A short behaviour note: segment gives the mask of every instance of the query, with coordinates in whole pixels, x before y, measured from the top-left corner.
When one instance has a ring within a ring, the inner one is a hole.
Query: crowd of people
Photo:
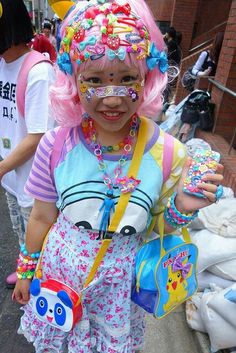
[[[0,107],[0,179],[6,194],[13,229],[19,238],[20,252],[16,271],[7,280],[8,285],[16,283],[12,298],[25,306],[19,330],[34,346],[36,352],[63,352],[66,346],[70,353],[100,352],[109,353],[132,353],[142,348],[144,340],[144,310],[131,300],[135,254],[144,240],[146,232],[152,221],[153,211],[164,218],[164,233],[171,233],[192,221],[196,217],[198,210],[216,202],[222,177],[222,166],[218,165],[216,174],[207,175],[198,185],[205,197],[200,198],[183,193],[183,185],[189,165],[183,145],[173,137],[164,133],[152,119],[161,108],[163,91],[167,82],[168,62],[163,38],[145,1],[130,0],[128,4],[112,1],[78,2],[77,6],[67,0],[60,32],[61,43],[55,66],[43,54],[26,75],[25,89],[22,89],[22,69],[32,53],[29,43],[34,47],[38,36],[48,40],[52,46],[56,45],[49,22],[45,21],[42,34],[35,35],[23,0],[0,0]],[[111,243],[93,281],[84,289],[89,271],[105,240],[111,238]],[[69,332],[63,329],[67,319],[74,321],[78,300],[70,299],[64,288],[68,287],[77,293],[83,292],[81,321],[76,321]],[[65,306],[55,306],[55,311],[50,311],[44,295],[39,296],[35,308],[30,299],[39,295],[49,285],[49,289]],[[174,146],[169,175],[164,179],[165,162],[163,156],[167,140]],[[136,162],[133,157],[141,140],[145,144],[137,176],[130,172]],[[120,203],[128,195],[129,199],[120,216],[120,220],[114,228],[113,216],[117,216]],[[173,30],[166,38],[169,48],[168,56],[173,55],[174,41]],[[154,228],[158,233],[158,223]]]

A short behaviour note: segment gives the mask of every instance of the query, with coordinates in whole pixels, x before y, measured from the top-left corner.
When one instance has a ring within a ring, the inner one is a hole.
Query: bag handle
[[[143,155],[146,144],[147,138],[147,130],[148,124],[146,119],[142,117],[141,119],[141,123],[135,148],[130,166],[128,173],[129,177],[133,176],[134,178],[137,176]],[[113,216],[110,224],[107,231],[115,232],[124,214],[130,198],[132,193],[121,193],[115,212]],[[112,240],[110,239],[104,239],[95,259],[92,267],[84,284],[83,288],[86,288],[93,279],[103,259]]]
[[[158,224],[160,239],[160,248],[161,250],[160,257],[162,257],[164,256],[166,252],[163,245],[164,231],[164,215],[163,213],[159,216],[158,220]],[[181,231],[183,238],[183,239],[185,242],[186,243],[190,243],[191,241],[190,235],[186,227],[182,228],[181,227]]]
[[[138,137],[130,166],[128,173],[129,177],[133,176],[134,178],[137,176],[146,144],[147,139],[147,135],[148,123],[146,118],[141,117],[141,121],[140,128],[138,133]],[[108,227],[108,231],[113,232],[116,230],[123,216],[132,193],[121,193],[115,212],[112,218],[110,226]],[[83,288],[86,288],[95,276],[98,269],[104,257],[111,242],[111,239],[104,239],[92,266],[85,282]],[[42,278],[42,271],[41,266],[42,256],[47,240],[50,230],[49,231],[44,240],[39,261],[35,275],[36,278]]]

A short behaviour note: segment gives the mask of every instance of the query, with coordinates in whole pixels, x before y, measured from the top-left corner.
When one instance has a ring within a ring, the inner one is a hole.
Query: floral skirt
[[[66,352],[73,353],[93,353],[97,352],[112,353],[131,353],[143,347],[144,333],[144,311],[131,302],[131,290],[133,278],[134,257],[143,240],[140,234],[129,236],[114,234],[112,241],[103,261],[100,266],[94,279],[83,293],[83,317],[68,334],[59,329],[39,320],[32,310],[31,301],[23,307],[24,312],[18,332],[24,334],[28,341],[33,343],[37,353],[62,353]],[[65,283],[79,293],[81,290],[101,244],[101,240],[97,240],[98,236],[98,231],[78,229],[64,215],[60,214],[57,221],[51,230],[47,241],[42,259],[43,280],[53,278]]]

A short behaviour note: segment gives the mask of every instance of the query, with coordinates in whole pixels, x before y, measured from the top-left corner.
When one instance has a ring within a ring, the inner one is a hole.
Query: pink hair
[[[73,72],[72,76],[64,74],[57,66],[56,71],[56,80],[55,84],[51,89],[51,93],[50,93],[52,109],[54,115],[59,125],[66,126],[75,126],[79,124],[81,120],[81,117],[84,112],[83,108],[78,98],[77,85],[76,86],[77,75],[82,71],[89,68],[91,66],[99,70],[107,69],[115,64],[109,61],[105,55],[104,57],[94,61],[88,60],[79,66],[76,62],[73,62]],[[162,94],[167,82],[167,74],[162,74],[157,67],[153,71],[149,71],[146,64],[146,60],[138,60],[135,54],[127,54],[124,63],[130,67],[134,66],[138,68],[141,77],[145,78],[144,94],[137,113],[152,118],[156,117],[162,106]],[[133,12],[140,17],[146,26],[150,34],[151,40],[161,52],[165,47],[161,32],[160,32],[148,7],[144,0],[128,0]],[[65,20],[62,27],[61,32],[62,38],[64,37],[66,27],[71,18],[78,12],[78,5]],[[88,35],[94,34],[98,34],[98,27],[92,27],[91,30],[87,31]],[[115,2],[121,3],[119,0]]]

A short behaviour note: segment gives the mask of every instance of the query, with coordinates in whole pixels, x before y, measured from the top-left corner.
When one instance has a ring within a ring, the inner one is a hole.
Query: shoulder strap
[[[51,177],[54,179],[54,171],[59,161],[63,148],[65,142],[68,134],[71,128],[65,127],[59,127],[59,128],[56,134],[55,140],[53,146],[51,157],[50,166]]]
[[[128,176],[133,176],[134,178],[137,176],[143,155],[145,149],[147,138],[147,128],[148,126],[147,119],[142,117],[141,120],[141,125],[139,130],[137,142],[135,148],[130,166],[128,173]],[[125,211],[132,193],[121,193],[115,212],[111,220],[111,223],[107,231],[115,232]],[[111,242],[111,239],[104,239],[102,244],[97,254],[84,285],[85,289],[93,279],[104,257]]]
[[[168,179],[170,175],[172,167],[173,158],[174,144],[174,137],[166,133],[164,135],[164,140],[163,157],[162,162],[163,178],[163,182],[166,182]]]
[[[166,133],[164,135],[164,141],[163,154],[162,163],[163,179],[163,183],[165,183],[168,179],[171,173],[172,166],[174,153],[174,137]],[[150,234],[153,230],[157,221],[157,215],[153,215],[153,217],[147,231],[146,238],[147,239]]]
[[[42,54],[36,51],[33,50],[29,52],[29,53],[24,60],[18,75],[17,81],[16,96],[16,100],[19,112],[24,118],[25,112],[25,94],[26,90],[29,71],[30,71],[32,67],[41,62],[48,62],[52,64],[50,60],[48,59]]]

